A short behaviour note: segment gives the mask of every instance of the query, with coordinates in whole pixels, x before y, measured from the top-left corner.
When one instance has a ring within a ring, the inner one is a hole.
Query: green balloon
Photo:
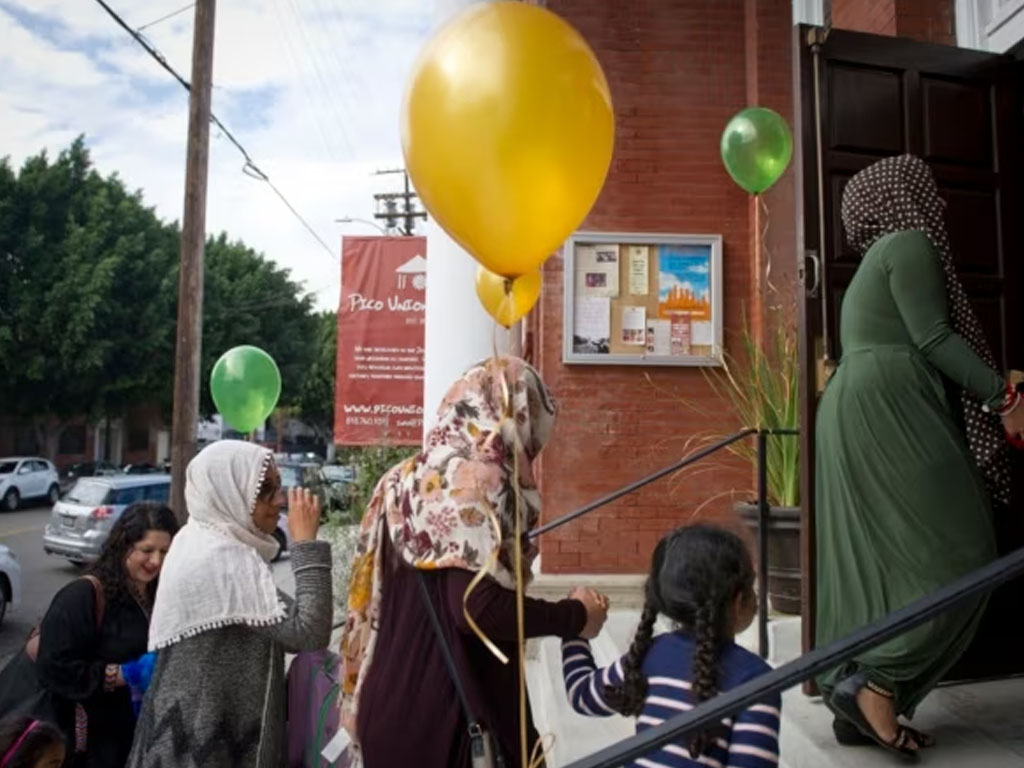
[[[760,107],[750,107],[739,112],[728,122],[721,139],[721,154],[726,170],[738,185],[749,193],[758,194],[766,190],[780,178],[788,166],[791,159],[793,142],[790,128],[782,117],[771,109]]]
[[[258,347],[243,345],[230,349],[221,356],[211,372],[210,387],[213,400],[221,416],[239,432],[248,433],[261,426],[276,406],[281,390],[281,379],[279,369],[271,356]]]

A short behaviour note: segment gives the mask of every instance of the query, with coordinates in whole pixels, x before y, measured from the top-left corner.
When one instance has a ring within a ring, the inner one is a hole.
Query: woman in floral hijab
[[[342,720],[355,743],[349,755],[367,766],[420,765],[469,766],[469,743],[464,719],[416,578],[416,569],[422,573],[476,718],[492,733],[509,766],[519,763],[515,597],[514,536],[517,506],[523,534],[539,521],[539,496],[531,464],[552,433],[556,408],[537,372],[522,360],[500,356],[473,367],[450,388],[438,412],[438,423],[425,439],[423,452],[391,469],[380,480],[363,519],[350,585],[349,613],[342,641]],[[526,636],[597,634],[605,612],[597,595],[580,590],[577,598],[554,603],[527,599],[524,624]],[[504,665],[476,634],[477,629],[512,661]],[[524,535],[521,547],[524,573],[528,573],[533,553]],[[481,570],[489,577],[472,583]]]

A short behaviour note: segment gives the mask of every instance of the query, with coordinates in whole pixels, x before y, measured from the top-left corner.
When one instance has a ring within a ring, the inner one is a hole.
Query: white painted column
[[[508,347],[509,332],[499,326],[495,334],[496,323],[482,308],[475,292],[475,277],[478,264],[431,219],[427,226],[427,274],[424,361],[424,434],[433,427],[437,409],[446,391],[465,370],[494,353],[496,341],[498,353],[515,352]]]
[[[447,389],[469,367],[493,354],[496,336],[494,321],[481,307],[475,291],[476,262],[430,217],[427,224],[427,274],[424,358],[424,434],[434,426],[437,409]],[[461,10],[480,0],[434,0],[436,25],[440,26]],[[507,351],[503,343],[509,335],[502,329],[498,329],[499,352]]]

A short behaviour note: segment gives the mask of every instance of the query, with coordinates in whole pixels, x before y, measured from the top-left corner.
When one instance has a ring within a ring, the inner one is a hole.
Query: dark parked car
[[[121,474],[121,470],[114,464],[108,461],[100,460],[89,462],[82,462],[71,465],[61,476],[61,491],[65,492],[71,488],[80,477],[102,477],[115,476]]]

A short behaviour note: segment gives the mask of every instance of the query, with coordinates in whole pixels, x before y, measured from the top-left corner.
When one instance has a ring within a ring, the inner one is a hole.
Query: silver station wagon
[[[112,527],[126,507],[134,502],[147,501],[167,503],[169,496],[171,477],[165,474],[81,477],[54,506],[50,522],[45,529],[43,539],[44,551],[48,554],[65,558],[76,564],[84,565],[96,560]]]

